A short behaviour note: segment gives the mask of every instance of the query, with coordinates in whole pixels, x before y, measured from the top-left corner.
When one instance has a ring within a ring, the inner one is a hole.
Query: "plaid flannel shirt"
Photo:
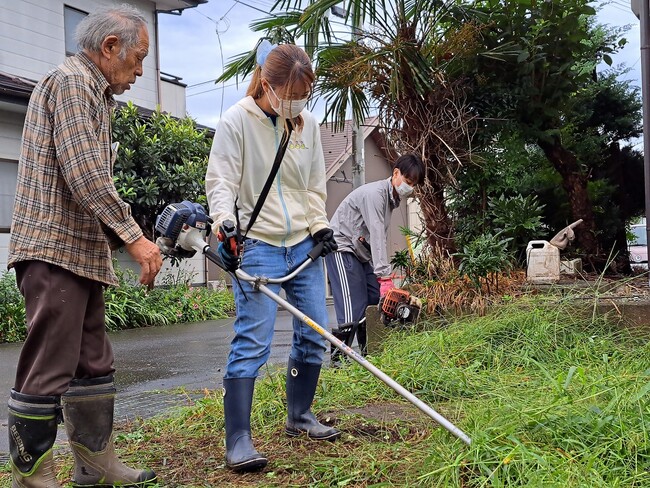
[[[130,206],[121,200],[114,185],[111,149],[111,110],[116,106],[108,82],[96,65],[82,52],[52,70],[38,83],[31,96],[25,120],[10,238],[8,268],[23,260],[39,260],[60,266],[78,275],[107,284],[117,284],[117,278],[113,270],[111,250],[124,243],[131,243],[142,236],[142,231],[132,217]]]

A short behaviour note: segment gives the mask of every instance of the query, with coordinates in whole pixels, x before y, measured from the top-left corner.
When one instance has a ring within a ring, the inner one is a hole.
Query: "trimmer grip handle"
[[[308,253],[308,257],[313,261],[315,261],[322,254],[324,247],[324,242],[320,242]]]
[[[217,236],[218,240],[223,243],[229,252],[234,256],[239,256],[240,252],[240,244],[238,236],[237,228],[233,222],[229,220],[225,220],[219,228]]]

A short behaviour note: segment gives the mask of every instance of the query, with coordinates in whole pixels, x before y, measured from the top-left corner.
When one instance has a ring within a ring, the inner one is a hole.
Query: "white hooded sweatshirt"
[[[250,96],[246,97],[226,111],[217,125],[209,159],[206,177],[206,193],[215,233],[222,221],[229,220],[235,222],[235,204],[239,209],[239,216],[242,234],[246,228],[260,193],[269,175],[284,131],[283,120],[278,116],[276,127]],[[247,236],[277,246],[292,246],[302,241],[309,235],[329,226],[325,208],[326,192],[325,166],[318,123],[310,112],[303,110],[304,127],[300,133],[294,131],[276,177],[262,208]]]

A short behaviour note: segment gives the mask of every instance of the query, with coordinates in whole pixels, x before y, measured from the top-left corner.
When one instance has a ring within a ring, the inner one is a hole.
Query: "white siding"
[[[0,110],[0,159],[17,161],[19,157],[22,132],[22,127],[24,119],[24,114]],[[4,232],[0,232],[0,275],[6,270],[8,254],[9,233]],[[7,210],[7,206],[11,207],[13,204],[13,197],[4,197],[0,194],[0,205],[2,205],[1,213],[4,215]],[[8,182],[4,180],[0,186],[4,187]],[[15,184],[15,174],[11,183]],[[2,164],[13,164],[4,162]],[[0,191],[1,194],[5,191]]]
[[[181,277],[186,278],[191,284],[206,285],[205,264],[205,258],[197,253],[192,259],[183,259],[179,266],[172,267],[167,259],[163,262],[163,266],[154,283],[158,286],[168,284],[177,280]],[[113,253],[114,258],[116,258],[120,269],[125,270],[129,269],[139,276],[140,270],[139,266],[123,248],[118,251]]]
[[[86,12],[105,6],[121,4],[122,0],[19,0],[3,1],[0,10],[0,71],[34,80],[38,80],[53,67],[64,61],[65,57],[64,30],[64,4]],[[132,100],[135,104],[151,109],[156,109],[158,84],[155,62],[157,56],[154,35],[155,16],[153,3],[146,0],[135,0],[130,2],[141,11],[147,20],[150,38],[149,56],[144,60],[144,74],[136,81],[131,90],[116,98],[122,101]]]
[[[167,112],[176,117],[183,118],[186,116],[186,106],[185,87],[180,85],[162,80],[161,83],[161,110]]]
[[[7,232],[11,225],[13,211],[13,207],[16,191],[18,165],[16,161],[8,161],[0,159],[0,232]]]
[[[156,279],[156,286],[174,283],[179,279],[188,279],[192,285],[206,285],[205,272],[205,262],[203,257],[196,255],[194,258],[183,260],[180,267],[171,267],[169,261],[165,261],[163,267]],[[117,259],[119,268],[123,270],[130,269],[139,276],[139,266],[130,257],[125,251],[114,253],[114,257]],[[10,234],[6,233],[0,233],[0,276],[7,269],[8,247]]]
[[[409,199],[407,204],[408,214],[408,227],[414,234],[418,234],[422,232],[424,228],[423,225],[423,218],[421,209],[418,200],[413,199]],[[424,239],[419,243],[420,245],[416,247],[416,239],[411,239],[411,244],[416,255],[420,253]]]
[[[22,132],[25,115],[21,113],[15,112],[4,111],[0,109],[0,159],[19,160]]]

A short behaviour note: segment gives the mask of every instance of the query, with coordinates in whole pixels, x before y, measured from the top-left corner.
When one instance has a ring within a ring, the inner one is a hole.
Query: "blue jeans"
[[[254,290],[252,284],[241,281],[246,297],[237,283],[233,281],[233,286],[237,315],[234,325],[235,336],[232,341],[224,378],[257,378],[259,368],[269,359],[278,305],[266,295]],[[252,276],[261,276],[269,278],[277,278],[285,276],[304,261],[316,242],[309,237],[292,247],[276,247],[255,239],[247,239],[244,243],[242,269]],[[325,300],[325,284],[323,260],[319,258],[290,281],[280,284],[267,284],[268,288],[278,294],[283,287],[290,303],[321,326],[327,328],[328,317]],[[325,348],[324,339],[314,330],[294,317],[291,356],[294,360],[315,365],[322,364]]]

